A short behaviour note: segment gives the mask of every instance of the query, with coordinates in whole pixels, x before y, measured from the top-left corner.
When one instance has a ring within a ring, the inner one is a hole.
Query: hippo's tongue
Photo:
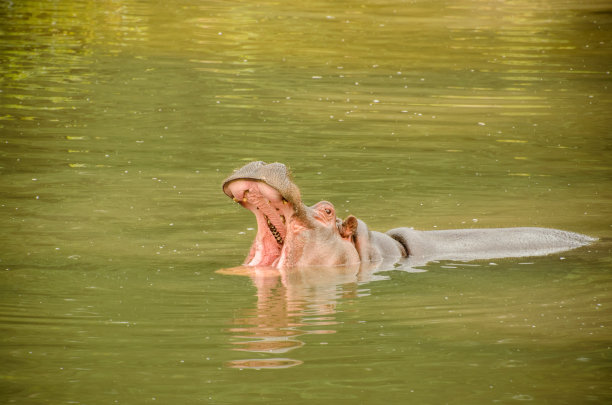
[[[246,179],[237,179],[226,184],[226,193],[231,196],[234,200],[255,214],[258,226],[257,234],[250,253],[245,262],[246,265],[258,265],[263,266],[275,264],[280,256],[287,232],[286,222],[294,213],[293,205],[285,200],[281,194],[272,187],[261,181]]]

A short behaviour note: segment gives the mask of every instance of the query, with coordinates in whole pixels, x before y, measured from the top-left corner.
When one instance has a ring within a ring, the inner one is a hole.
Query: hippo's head
[[[251,266],[272,266],[280,268],[303,266],[313,266],[348,265],[358,263],[359,257],[354,245],[346,238],[341,237],[333,205],[325,200],[309,207],[303,204],[298,187],[292,182],[286,166],[280,163],[267,164],[261,161],[249,163],[224,180],[223,189],[225,194],[255,214],[258,228],[256,237],[249,254],[244,264]]]

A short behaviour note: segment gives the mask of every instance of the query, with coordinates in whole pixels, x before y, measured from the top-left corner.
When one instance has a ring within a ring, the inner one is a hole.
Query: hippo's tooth
[[[269,218],[265,216],[267,224],[273,236],[279,245],[283,245],[284,241],[280,233],[272,223]]]

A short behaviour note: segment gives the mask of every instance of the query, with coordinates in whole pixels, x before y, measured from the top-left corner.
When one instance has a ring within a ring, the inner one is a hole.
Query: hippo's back
[[[583,234],[548,228],[520,227],[518,228],[462,229],[454,230],[426,231],[419,231],[409,228],[398,228],[390,230],[386,233],[406,246],[409,255],[432,259],[445,260],[472,260],[511,257],[539,256],[572,249],[592,243],[596,239]]]

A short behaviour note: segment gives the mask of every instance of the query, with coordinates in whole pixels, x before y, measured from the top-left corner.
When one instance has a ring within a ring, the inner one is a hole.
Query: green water
[[[612,296],[611,261],[612,214],[611,115],[612,9],[608,1],[320,1],[301,2],[241,1],[18,1],[0,1],[0,229],[0,398],[3,403],[162,404],[222,403],[367,404],[604,403],[612,401]],[[254,234],[254,218],[223,195],[219,182],[234,169],[253,160],[280,161],[290,166],[307,204],[325,199],[334,203],[340,216],[356,215],[378,231],[400,226],[433,229],[472,227],[541,226],[577,231],[600,238],[593,246],[546,257],[459,263],[430,263],[417,272],[385,271],[368,280],[331,271],[280,279],[219,274],[215,271],[242,263]]]

